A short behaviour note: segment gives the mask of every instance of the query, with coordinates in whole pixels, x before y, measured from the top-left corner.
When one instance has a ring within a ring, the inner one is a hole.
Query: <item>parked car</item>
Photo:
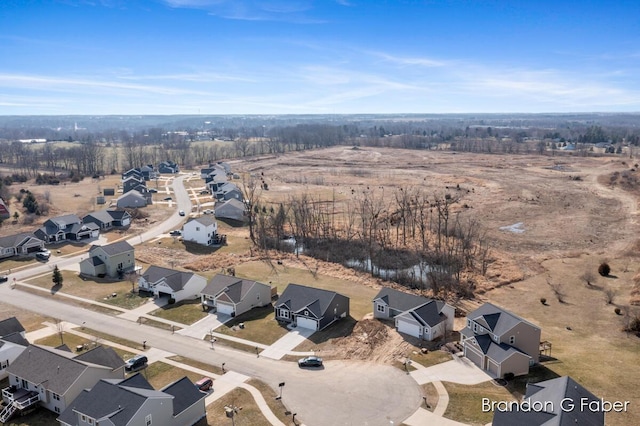
[[[42,247],[37,250],[38,253],[43,253],[49,255],[51,254],[50,250],[49,250],[46,248]]]
[[[323,366],[323,362],[322,358],[315,356],[309,356],[298,360],[298,363],[299,367],[321,367]]]
[[[132,358],[126,361],[125,367],[125,371],[132,372],[140,370],[147,367],[148,358],[144,355],[137,355]]]
[[[180,216],[185,216],[185,212],[184,210],[180,210],[179,213]]]
[[[171,230],[169,234],[172,236],[178,236],[182,235],[182,234],[181,230],[173,230],[172,232]]]
[[[1,275],[0,278],[0,282],[7,282],[8,280],[8,276],[4,275]]]
[[[39,260],[48,261],[50,257],[50,252],[36,252],[35,257]]]
[[[162,200],[167,201],[171,201],[172,199],[172,197],[166,197]]]
[[[213,390],[212,388],[213,384],[213,380],[211,378],[207,377],[203,377],[202,379],[198,380],[195,384],[195,385],[198,389],[202,391],[206,391]]]
[[[214,214],[214,211],[210,209],[206,209],[208,210],[204,210],[203,213],[204,214]]]
[[[150,193],[158,193],[158,190],[153,188],[149,188],[148,191]]]
[[[205,189],[206,190],[201,190],[200,193],[200,195],[204,195],[209,194],[209,191]]]

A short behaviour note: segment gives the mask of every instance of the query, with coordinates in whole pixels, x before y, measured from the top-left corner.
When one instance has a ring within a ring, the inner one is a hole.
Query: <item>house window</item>
[[[2,361],[1,368],[2,369],[6,369],[9,365],[9,360],[4,360],[6,361]]]
[[[305,316],[308,316],[309,315],[309,311],[305,310],[304,313]]]
[[[117,266],[118,269],[122,269],[123,267],[123,263],[119,263]]]
[[[470,328],[472,327],[472,322],[469,318],[467,321],[467,327]]]
[[[515,343],[515,336],[510,336],[509,339],[509,343],[510,345],[514,345]]]
[[[87,421],[87,417],[83,414],[81,416],[81,420],[82,422],[86,422]]]
[[[498,336],[494,334],[493,337],[493,338],[495,342],[499,342],[499,340]]]
[[[55,405],[54,410],[55,412],[59,414],[60,412],[60,408],[56,406]]]
[[[52,393],[52,397],[53,399],[58,401],[60,400],[60,396],[57,394],[56,393]]]
[[[478,330],[478,327],[476,323],[473,323],[473,331],[475,334]]]
[[[377,304],[376,307],[377,305],[377,311],[380,312],[384,313],[385,311],[385,307],[386,306]]]
[[[287,310],[281,309],[280,312],[280,316],[284,318],[289,318],[289,311]]]
[[[200,228],[198,227],[196,227],[196,231],[200,231]]]
[[[152,425],[152,415],[150,414],[146,416],[145,421],[146,426],[148,426]]]
[[[94,423],[94,419],[89,417],[88,419],[88,423],[89,425],[93,425]]]
[[[26,380],[22,379],[21,382],[21,387],[25,389],[28,389],[29,388],[28,383]]]

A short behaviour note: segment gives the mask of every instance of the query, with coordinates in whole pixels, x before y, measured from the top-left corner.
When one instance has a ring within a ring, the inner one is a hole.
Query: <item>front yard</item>
[[[187,300],[176,303],[172,305],[167,305],[151,312],[150,315],[180,323],[181,324],[190,325],[209,315],[202,310],[200,299],[195,300]]]
[[[194,383],[203,377],[202,375],[186,370],[174,366],[160,361],[152,363],[145,369],[140,372],[156,390],[158,390],[186,376]],[[214,383],[214,390],[215,388],[215,381]]]
[[[248,340],[268,345],[272,344],[287,333],[287,329],[279,324],[275,319],[274,310],[271,304],[266,307],[255,308],[250,311],[236,317],[230,321],[216,329],[215,332]],[[239,327],[239,323],[244,323],[244,328]]]
[[[489,411],[483,411],[482,402],[484,397],[494,401],[516,401],[508,390],[492,381],[474,385],[465,385],[447,382],[443,382],[450,399],[444,417],[460,422],[473,425],[485,425],[491,422],[493,418],[493,412]]]
[[[230,424],[230,420],[226,414],[225,407],[236,407],[238,412],[234,414],[233,424],[236,426],[270,426],[271,424],[263,415],[250,392],[241,388],[235,388],[207,407],[206,413],[207,423],[201,422],[195,425],[197,426]]]

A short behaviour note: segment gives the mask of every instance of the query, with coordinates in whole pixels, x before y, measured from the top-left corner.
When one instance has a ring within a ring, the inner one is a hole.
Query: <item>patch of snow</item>
[[[514,233],[523,233],[525,232],[524,225],[521,221],[517,223],[509,226],[504,226],[499,228],[499,230],[504,231],[506,231]]]

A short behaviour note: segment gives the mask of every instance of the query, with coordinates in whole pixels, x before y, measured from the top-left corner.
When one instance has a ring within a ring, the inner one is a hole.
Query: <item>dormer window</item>
[[[307,310],[305,310],[304,313],[305,316],[308,316],[309,315],[309,311]]]

